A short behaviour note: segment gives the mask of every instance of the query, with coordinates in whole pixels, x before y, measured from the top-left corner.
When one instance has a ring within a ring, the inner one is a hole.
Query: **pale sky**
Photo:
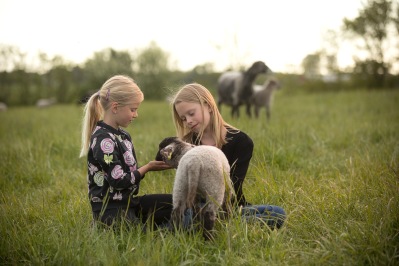
[[[323,44],[323,34],[328,30],[339,30],[345,18],[354,19],[362,5],[362,0],[248,0],[244,1],[228,0],[204,0],[200,1],[182,0],[115,0],[111,1],[95,0],[0,0],[0,43],[15,46],[31,55],[35,55],[39,52],[46,52],[49,56],[60,55],[65,59],[77,64],[82,63],[95,52],[110,47],[116,50],[126,50],[131,51],[144,48],[153,40],[163,49],[170,54],[172,60],[180,70],[190,70],[197,65],[209,62],[214,63],[216,70],[223,70],[229,65],[239,63],[250,66],[254,61],[262,60],[275,72],[289,72],[298,69],[304,57],[320,49]],[[341,66],[351,65],[352,56],[350,51],[345,45],[338,50],[338,59]]]

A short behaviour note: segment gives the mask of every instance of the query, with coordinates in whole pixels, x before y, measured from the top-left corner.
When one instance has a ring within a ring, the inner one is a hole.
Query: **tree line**
[[[117,74],[125,74],[133,77],[145,93],[146,99],[164,99],[172,89],[189,82],[198,82],[204,85],[214,92],[217,80],[221,73],[215,72],[212,63],[205,63],[185,72],[177,70],[170,64],[170,55],[159,47],[155,42],[151,42],[148,46],[133,53],[126,50],[118,51],[112,48],[107,48],[95,53],[82,64],[78,65],[66,61],[60,56],[49,57],[44,53],[40,53],[34,60],[36,66],[29,65],[27,55],[20,51],[18,47],[0,43],[0,101],[10,105],[32,105],[40,98],[56,98],[59,103],[77,103],[99,89],[103,82],[111,76]],[[302,63],[303,73],[299,74],[281,73],[275,73],[283,86],[289,90],[314,91],[325,91],[358,88],[399,88],[399,82],[398,73],[394,73],[394,66],[398,67],[399,51],[399,43],[390,44],[390,40],[399,40],[399,1],[380,0],[368,0],[364,5],[355,19],[344,19],[342,28],[339,33],[331,31],[327,32],[326,45],[318,51],[304,57]],[[339,46],[337,35],[360,45],[359,51],[363,53],[363,57],[355,57],[353,69],[339,69],[337,62],[337,55]],[[396,50],[393,56],[388,57],[386,53],[389,49]]]

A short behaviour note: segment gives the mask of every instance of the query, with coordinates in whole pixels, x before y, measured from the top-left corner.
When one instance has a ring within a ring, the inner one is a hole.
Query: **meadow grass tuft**
[[[250,135],[255,143],[253,158],[245,183],[244,192],[249,202],[256,204],[270,204],[282,206],[287,212],[287,221],[281,230],[271,230],[261,222],[246,222],[237,215],[226,221],[217,221],[215,241],[205,242],[200,233],[177,232],[172,234],[164,229],[144,232],[142,226],[130,226],[124,224],[112,230],[91,225],[91,212],[87,196],[85,158],[79,158],[82,106],[60,105],[44,109],[29,107],[10,108],[7,112],[0,112],[0,262],[5,265],[277,265],[399,265],[399,91],[353,91],[348,92],[291,95],[282,91],[276,94],[271,120],[267,123],[264,109],[259,119],[248,119],[244,116],[234,120],[230,117],[230,108],[222,106],[222,112],[227,121]],[[165,102],[144,101],[139,110],[139,118],[129,127],[140,164],[153,160],[160,140],[175,133],[171,118],[170,106]],[[148,173],[142,182],[140,194],[151,193],[170,193],[173,185],[174,169],[169,171]]]

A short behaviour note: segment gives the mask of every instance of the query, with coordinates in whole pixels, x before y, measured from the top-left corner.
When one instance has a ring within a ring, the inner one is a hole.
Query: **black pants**
[[[93,211],[93,217],[95,221],[100,221],[107,225],[112,225],[116,221],[120,219],[124,219],[128,221],[133,223],[140,222],[145,223],[148,221],[156,226],[162,225],[167,223],[170,219],[171,213],[173,207],[172,202],[172,194],[149,194],[141,196],[134,197],[131,206],[127,210],[124,208],[113,208],[107,209],[102,213],[99,211]]]

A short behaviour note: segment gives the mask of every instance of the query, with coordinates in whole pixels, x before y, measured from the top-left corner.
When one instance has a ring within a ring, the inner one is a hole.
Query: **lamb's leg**
[[[203,222],[202,220],[203,232],[203,236],[205,240],[212,240],[213,238],[212,230],[213,230],[216,218],[216,212],[207,210],[203,212],[202,216]]]
[[[206,206],[201,210],[201,223],[203,231],[203,235],[205,239],[205,240],[209,240],[213,239],[213,235],[212,233],[216,219],[216,215],[217,205],[212,202],[208,201]]]
[[[171,213],[171,222],[172,222],[171,226],[176,228],[180,228],[182,224],[185,209],[185,205],[177,204],[176,204],[173,209]]]

